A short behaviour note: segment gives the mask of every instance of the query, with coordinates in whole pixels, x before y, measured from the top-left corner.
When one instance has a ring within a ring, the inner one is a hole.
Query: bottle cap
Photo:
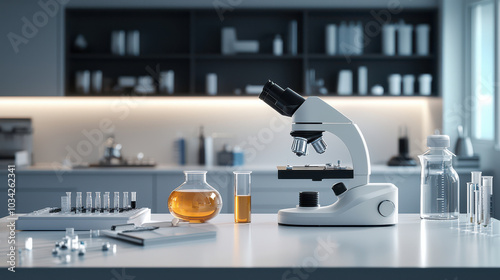
[[[450,147],[450,139],[448,135],[431,135],[427,137],[427,146],[430,147]]]
[[[475,184],[481,185],[481,178],[482,172],[478,171],[472,171],[471,174],[472,183]]]

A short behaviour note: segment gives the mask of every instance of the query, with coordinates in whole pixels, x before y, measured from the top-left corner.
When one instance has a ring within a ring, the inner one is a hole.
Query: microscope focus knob
[[[299,207],[317,207],[319,206],[318,202],[319,198],[319,193],[315,191],[304,191],[299,193]]]
[[[395,206],[393,202],[389,200],[385,200],[381,202],[378,207],[379,214],[384,217],[387,217],[393,214],[395,209]]]
[[[342,194],[346,191],[347,191],[347,189],[345,185],[341,182],[338,183],[334,185],[333,185],[332,189],[335,195],[338,196]]]

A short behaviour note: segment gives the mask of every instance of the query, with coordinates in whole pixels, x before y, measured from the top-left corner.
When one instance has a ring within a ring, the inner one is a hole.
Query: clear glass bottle
[[[173,191],[168,198],[168,207],[170,212],[174,217],[194,223],[203,223],[213,218],[218,215],[222,207],[222,199],[218,191],[209,185],[206,181],[206,171],[185,171],[185,182]]]
[[[452,159],[454,154],[447,149],[450,145],[450,138],[446,135],[432,135],[427,137],[427,144],[430,149],[423,154],[419,156],[421,163],[421,188],[420,211],[420,215],[422,219],[446,220],[459,218],[459,177],[452,165]]]

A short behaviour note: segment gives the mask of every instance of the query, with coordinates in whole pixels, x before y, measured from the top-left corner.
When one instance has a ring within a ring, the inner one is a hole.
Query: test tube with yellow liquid
[[[234,213],[235,223],[250,223],[251,221],[251,171],[234,171]]]

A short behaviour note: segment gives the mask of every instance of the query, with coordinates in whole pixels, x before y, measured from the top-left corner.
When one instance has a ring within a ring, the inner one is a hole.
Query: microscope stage
[[[278,179],[310,179],[314,181],[320,181],[324,179],[350,179],[354,178],[354,173],[353,169],[345,167],[340,167],[328,165],[322,166],[308,166],[310,165],[302,166],[291,166],[278,166]]]

